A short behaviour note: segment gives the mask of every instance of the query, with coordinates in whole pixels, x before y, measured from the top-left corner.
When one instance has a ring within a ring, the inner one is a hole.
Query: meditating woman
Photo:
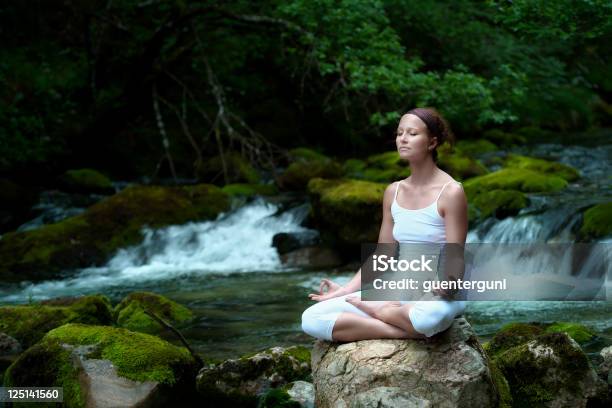
[[[395,243],[400,245],[413,243],[456,244],[462,248],[465,243],[467,232],[467,201],[462,186],[436,165],[437,149],[443,142],[452,142],[453,136],[447,121],[433,108],[414,108],[402,116],[397,129],[396,144],[400,158],[409,162],[411,173],[408,178],[391,184],[385,190],[383,200],[383,216],[378,239],[378,244]],[[455,317],[465,310],[465,302],[450,299],[448,292],[438,291],[427,300],[376,301],[361,301],[361,268],[347,285],[341,286],[326,278],[321,281],[318,294],[310,294],[309,298],[318,302],[304,311],[302,317],[302,328],[308,335],[330,341],[351,341],[384,338],[424,338],[432,336],[447,329]]]

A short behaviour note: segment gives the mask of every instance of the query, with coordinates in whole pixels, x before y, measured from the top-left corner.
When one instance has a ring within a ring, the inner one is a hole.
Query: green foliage
[[[408,107],[428,105],[438,107],[459,134],[469,135],[499,124],[541,127],[553,129],[583,129],[610,120],[593,112],[605,105],[612,88],[610,71],[612,7],[606,0],[517,1],[433,0],[304,0],[249,2],[240,0],[212,4],[209,0],[148,2],[132,0],[100,6],[81,1],[59,9],[47,3],[34,8],[12,1],[0,10],[2,49],[0,53],[0,170],[15,171],[33,164],[54,163],[62,173],[65,155],[74,154],[79,166],[95,166],[86,160],[119,152],[126,162],[103,159],[103,165],[150,174],[164,153],[158,120],[150,104],[154,84],[160,98],[160,112],[178,174],[217,177],[219,165],[208,174],[202,163],[219,152],[211,127],[218,127],[224,151],[240,151],[251,160],[264,151],[256,146],[247,155],[241,147],[251,142],[249,126],[283,147],[314,144],[329,152],[351,151],[356,156],[375,145]],[[256,183],[259,175],[242,165],[235,166],[240,172],[234,182]]]

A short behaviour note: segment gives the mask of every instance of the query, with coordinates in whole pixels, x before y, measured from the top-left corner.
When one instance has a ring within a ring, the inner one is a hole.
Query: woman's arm
[[[444,263],[440,269],[439,280],[457,280],[463,278],[465,269],[464,254],[464,247],[468,230],[467,201],[464,191],[461,185],[451,183],[440,197],[439,206],[441,213],[445,221],[445,225],[446,243],[444,247]],[[457,291],[452,291],[438,290],[433,293],[443,297],[451,297]]]
[[[385,190],[383,198],[382,220],[378,239],[378,243],[386,244],[395,243],[392,232],[393,228],[393,219],[391,213],[391,204],[392,204],[397,186],[397,182],[390,184]],[[351,293],[357,291],[361,288],[361,267],[351,281],[344,286],[345,294]]]

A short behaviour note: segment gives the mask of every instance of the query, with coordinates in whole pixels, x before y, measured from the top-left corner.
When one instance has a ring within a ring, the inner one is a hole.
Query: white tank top
[[[397,201],[397,195],[401,181],[397,183],[394,198],[391,207],[391,211],[394,222],[392,234],[395,240],[400,243],[446,243],[444,218],[438,213],[437,204],[439,199],[445,187],[450,183],[455,181],[452,180],[444,184],[437,196],[435,201],[426,207],[420,209],[412,210],[401,207]]]

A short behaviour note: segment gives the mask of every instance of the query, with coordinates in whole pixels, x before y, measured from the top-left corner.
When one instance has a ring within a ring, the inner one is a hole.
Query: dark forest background
[[[506,1],[444,0],[385,0],[193,1],[153,0],[55,1],[2,1],[0,16],[0,176],[37,183],[71,168],[93,167],[118,180],[145,177],[197,178],[208,158],[233,151],[240,154],[258,169],[269,169],[281,164],[286,149],[305,145],[340,158],[357,157],[393,149],[393,130],[400,113],[415,106],[435,106],[448,118],[459,139],[475,139],[488,129],[540,128],[562,134],[612,125],[612,76],[609,69],[612,52],[612,3],[606,0]]]

